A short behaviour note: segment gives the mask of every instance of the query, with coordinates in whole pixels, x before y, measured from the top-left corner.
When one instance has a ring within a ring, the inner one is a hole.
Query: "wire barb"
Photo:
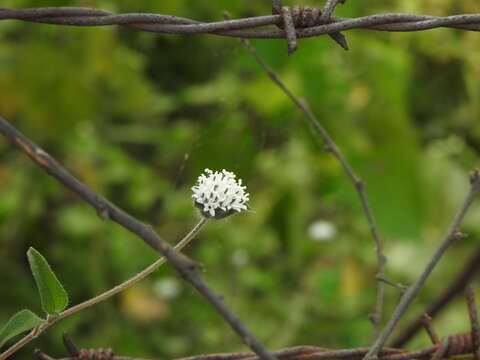
[[[272,15],[280,14],[284,22],[276,26],[284,30],[288,46],[288,55],[292,55],[297,48],[297,28],[307,28],[317,26],[327,22],[331,17],[324,18],[324,15],[319,8],[306,6],[303,7],[299,6],[281,6],[281,0],[272,0]],[[345,37],[339,32],[327,34],[340,45],[344,50],[348,50],[348,45]]]

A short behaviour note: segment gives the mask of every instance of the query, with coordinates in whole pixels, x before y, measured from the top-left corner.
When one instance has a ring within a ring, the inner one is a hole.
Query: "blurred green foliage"
[[[243,214],[209,224],[186,253],[205,265],[204,277],[270,349],[305,343],[328,347],[363,346],[371,342],[371,326],[367,318],[374,306],[376,265],[373,242],[356,194],[337,161],[324,151],[298,111],[234,39],[211,36],[165,36],[116,27],[78,28],[6,21],[0,22],[0,114],[42,146],[84,182],[155,229],[173,245],[199,220],[191,201],[190,188],[204,168],[234,170],[247,184],[256,214]],[[357,30],[346,33],[352,50],[345,52],[325,37],[300,41],[299,52],[287,58],[285,41],[259,40],[252,43],[299,97],[304,97],[363,179],[386,247],[388,278],[409,284],[415,279],[448,226],[468,187],[467,171],[477,165],[480,148],[480,48],[478,34],[444,29],[414,33],[385,33]],[[31,245],[45,255],[69,293],[72,305],[81,302],[123,281],[155,260],[158,255],[127,231],[110,222],[102,222],[88,205],[51,179],[6,141],[0,139],[0,325],[21,308],[41,309],[25,255]],[[246,350],[237,336],[194,290],[179,280],[168,264],[148,278],[112,299],[59,322],[13,358],[31,360],[34,347],[60,357],[64,353],[59,335],[67,330],[81,347],[113,347],[117,354],[153,358],[171,358],[202,353]],[[2,6],[16,8],[42,6],[91,6],[115,12],[158,12],[209,21],[220,19],[223,9],[238,17],[268,14],[270,1],[103,0],[63,1],[4,0]],[[336,10],[337,16],[359,16],[383,12],[410,12],[440,15],[478,11],[476,1],[404,0],[385,2],[350,1]],[[472,236],[450,250],[407,315],[410,319],[438,294],[468,256],[479,235],[480,206],[476,203],[463,225]],[[435,320],[441,334],[466,330],[468,316],[460,300]],[[387,289],[387,316],[399,298],[394,289]],[[412,345],[427,344],[423,334]]]

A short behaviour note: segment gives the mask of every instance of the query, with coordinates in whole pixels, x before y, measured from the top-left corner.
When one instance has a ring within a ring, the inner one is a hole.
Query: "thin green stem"
[[[0,355],[0,360],[4,360],[28,343],[57,321],[98,303],[105,300],[122,291],[146,277],[167,261],[166,257],[162,257],[131,278],[107,291],[95,297],[67,309],[59,313],[57,316],[49,318],[47,322],[35,328],[27,335],[13,345]],[[207,218],[202,218],[192,230],[182,239],[175,245],[174,250],[180,251],[190,243],[201,230],[208,220]]]

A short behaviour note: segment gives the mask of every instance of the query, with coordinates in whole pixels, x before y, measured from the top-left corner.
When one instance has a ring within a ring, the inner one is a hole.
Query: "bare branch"
[[[376,339],[370,350],[364,358],[366,360],[375,359],[400,319],[420,290],[430,274],[446,251],[454,241],[465,237],[465,234],[459,232],[460,225],[468,209],[475,199],[480,187],[480,176],[478,171],[475,171],[470,174],[471,188],[453,221],[444,238],[416,282],[405,292],[390,319],[380,335]]]
[[[27,155],[38,165],[50,175],[95,208],[103,219],[110,219],[138,236],[154,249],[163,254],[168,261],[173,265],[180,277],[191,284],[223,317],[249,347],[263,359],[271,360],[275,359],[266,349],[253,334],[227,306],[221,297],[214,293],[197,273],[198,265],[171,247],[149,226],[142,223],[113,204],[95,192],[72,175],[48,154],[21,133],[4,119],[0,116],[0,132],[18,148]],[[0,355],[0,360],[5,360],[11,353],[6,352]]]

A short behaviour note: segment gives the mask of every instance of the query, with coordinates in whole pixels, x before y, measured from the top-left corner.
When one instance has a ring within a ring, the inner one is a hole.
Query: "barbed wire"
[[[416,350],[408,350],[400,348],[383,348],[378,355],[378,360],[406,360],[423,359],[440,360],[448,358],[452,360],[478,360],[480,352],[480,337],[475,295],[472,286],[467,286],[465,294],[470,322],[470,332],[452,334],[440,339],[434,329],[429,316],[424,314],[423,325],[432,342],[432,346]],[[271,353],[279,360],[327,360],[331,359],[346,360],[359,360],[369,352],[369,347],[361,347],[346,349],[330,349],[322,347],[307,345],[288,347]],[[143,360],[145,359],[115,356],[112,349],[79,349],[66,332],[63,334],[63,343],[70,356],[57,360],[80,360],[91,358],[102,360]],[[205,354],[182,358],[176,360],[259,360],[258,356],[251,352]],[[36,350],[37,360],[56,360],[40,350]]]
[[[178,16],[149,13],[135,13],[115,14],[102,10],[90,8],[66,7],[49,7],[45,8],[11,9],[0,7],[0,20],[17,20],[58,25],[73,26],[103,26],[120,25],[143,31],[170,34],[212,34],[226,36],[246,38],[285,38],[285,31],[277,28],[261,28],[270,25],[282,25],[282,15],[270,15],[212,22],[202,22]],[[355,18],[330,18],[323,24],[318,23],[309,27],[296,29],[298,38],[312,37],[355,29],[396,32],[406,32],[427,30],[437,28],[452,28],[471,31],[480,31],[480,14],[462,14],[443,17],[402,13],[384,13]],[[323,17],[320,21],[325,21]]]
[[[115,14],[97,9],[70,7],[52,7],[46,8],[12,9],[0,8],[0,20],[16,20],[66,26],[103,26],[120,25],[144,31],[168,34],[210,34],[243,38],[283,39],[288,38],[286,29],[281,28],[285,18],[277,14],[214,22],[202,22],[178,16],[148,13],[137,13]],[[79,195],[98,210],[100,215],[106,213],[107,217],[135,233],[155,249],[163,253],[172,263],[182,278],[192,284],[216,309],[258,355],[251,353],[227,354],[227,359],[271,359],[284,354],[280,352],[271,354],[223,303],[197,274],[195,264],[169,248],[153,230],[119,209],[74,178],[52,158],[0,117],[0,131],[47,172]],[[332,18],[318,17],[318,21],[307,26],[299,18],[292,17],[293,32],[297,38],[313,37],[327,34],[331,35],[343,31],[357,29],[398,32],[417,31],[444,27],[472,31],[480,31],[480,14],[463,14],[444,17],[397,13],[388,13],[355,18]],[[382,347],[397,322],[451,242],[459,236],[458,227],[466,211],[480,187],[480,176],[476,173],[472,180],[472,188],[441,245],[421,276],[405,296],[384,330],[372,348],[361,348],[330,351],[311,347],[302,347],[301,359],[325,359],[334,357],[341,358],[344,351],[349,352],[351,360],[361,357],[382,356]],[[470,333],[457,335],[422,351],[384,355],[383,360],[403,360],[417,358],[434,353],[435,360],[439,360],[445,355],[455,356],[473,353],[475,360],[480,360],[480,332],[477,325]],[[191,360],[223,359],[219,354],[187,358]],[[298,347],[284,350],[289,360],[294,358],[289,351],[299,351]],[[101,353],[107,359],[114,359],[113,353]],[[459,351],[451,347],[452,341],[457,341]],[[476,315],[472,317],[472,324],[478,323]],[[263,28],[274,24],[278,28]],[[9,356],[8,349],[4,356]]]

